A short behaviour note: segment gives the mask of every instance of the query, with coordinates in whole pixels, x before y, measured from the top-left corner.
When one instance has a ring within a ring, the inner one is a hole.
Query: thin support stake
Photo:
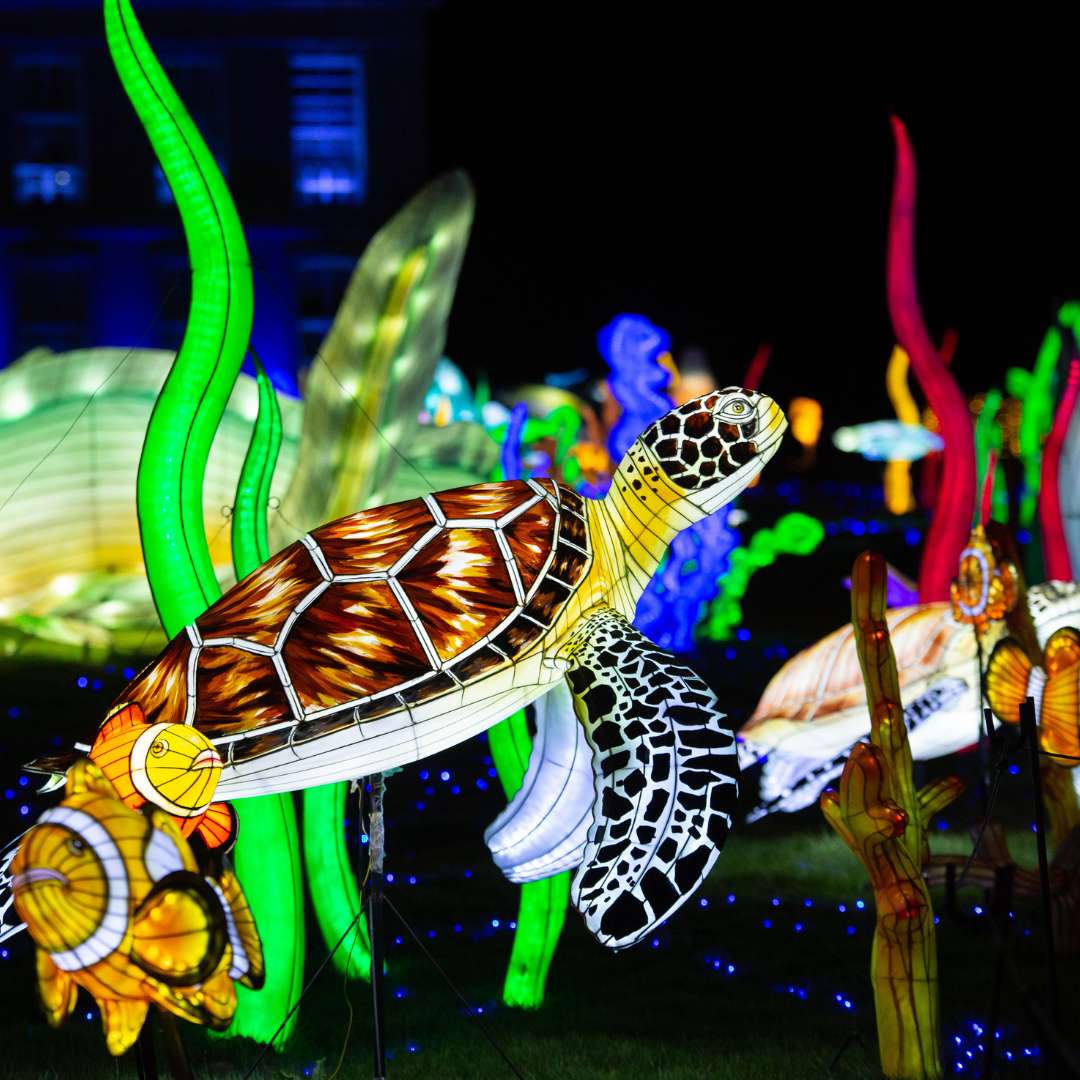
[[[370,820],[369,877],[367,913],[371,952],[371,981],[374,1027],[373,1051],[375,1080],[385,1080],[387,1070],[383,1002],[384,966],[383,893],[385,841],[384,812],[383,808],[385,779],[381,772],[371,776],[372,807]]]
[[[1046,842],[1039,744],[1034,701],[1032,697],[1027,697],[1019,709],[1021,725],[1028,743],[1031,764],[1036,835],[1040,878],[1041,901],[1046,953],[1050,1019],[1056,1027],[1059,1021],[1056,964],[1049,879],[1049,868]]]

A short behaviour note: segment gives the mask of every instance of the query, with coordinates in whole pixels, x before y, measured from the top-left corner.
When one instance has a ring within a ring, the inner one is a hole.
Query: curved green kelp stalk
[[[258,393],[258,412],[238,483],[233,509],[231,537],[234,566],[238,581],[268,559],[267,508],[270,496],[270,488],[281,444],[282,434],[281,414],[274,388],[261,363],[256,361]]]
[[[343,823],[348,784],[336,783],[304,790],[303,819],[303,851],[308,884],[321,934],[330,949],[338,942],[349,927],[353,927],[333,954],[333,963],[340,973],[351,978],[370,979],[371,952],[365,917],[361,912],[360,894],[349,859]]]
[[[991,450],[1000,456],[1002,444],[1002,432],[997,417],[1003,401],[1003,396],[1000,390],[993,388],[986,393],[981,410],[976,421],[974,433],[976,450],[976,490],[981,493],[984,489],[987,469],[990,463]],[[995,498],[994,506],[996,518],[998,507]],[[994,481],[996,494],[996,476]]]
[[[106,39],[121,82],[146,131],[174,195],[182,221],[192,269],[191,302],[183,341],[148,426],[137,481],[140,530],[148,579],[162,623],[170,637],[203,612],[220,595],[203,527],[202,486],[210,447],[242,363],[250,333],[253,303],[250,260],[237,213],[217,165],[153,54],[134,17],[129,0],[105,0]]]
[[[547,974],[564,922],[569,899],[571,873],[566,871],[548,878],[523,884],[520,891],[519,909],[511,956],[504,985],[503,1000],[506,1005],[537,1009],[543,1002]],[[488,740],[493,760],[508,803],[521,788],[528,765],[531,743],[524,710],[520,710],[488,730]]]
[[[265,986],[257,993],[238,986],[238,1009],[228,1035],[244,1035],[263,1042],[269,1041],[301,993],[304,969],[305,937],[303,895],[295,805],[291,794],[284,793],[243,800],[238,809],[241,826],[234,856],[237,876],[242,881],[262,938],[267,965]],[[267,514],[271,483],[281,442],[281,415],[272,381],[256,359],[259,408],[237,486],[232,519],[232,549],[236,579],[241,580],[268,559]],[[287,1041],[298,1019],[295,1012],[274,1042],[280,1048]]]
[[[430,183],[374,236],[356,267],[333,324],[307,377],[304,424],[297,468],[270,528],[271,549],[275,551],[317,525],[386,501],[392,479],[402,460],[397,448],[408,454],[410,438],[444,345],[446,323],[471,225],[474,201],[471,185],[463,173],[453,172]],[[393,491],[397,499],[428,493],[422,477],[415,477],[415,491]]]
[[[706,620],[697,630],[700,635],[714,641],[729,640],[733,629],[742,622],[741,600],[755,571],[772,563],[781,554],[808,555],[816,549],[825,535],[824,528],[816,518],[797,512],[782,515],[773,527],[760,529],[753,535],[748,546],[735,548],[729,555],[729,569],[720,579],[720,593],[710,606]]]
[[[1021,526],[1030,527],[1034,519],[1040,484],[1042,443],[1052,424],[1053,408],[1052,381],[1063,349],[1063,336],[1059,325],[1054,325],[1047,330],[1037,355],[1034,367],[1030,373],[1018,368],[1010,369],[1007,376],[1009,390],[1023,402],[1018,436],[1020,455],[1024,471],[1024,484],[1019,507],[1019,518]]]
[[[253,302],[250,261],[236,210],[217,166],[151,50],[134,17],[129,0],[105,0],[105,20],[108,45],[122,83],[145,128],[179,207],[192,268],[192,293],[185,335],[149,422],[138,473],[137,506],[147,575],[163,627],[170,638],[196,619],[221,595],[212,567],[202,514],[202,487],[211,444],[241,366],[250,334]],[[244,998],[229,1031],[267,1039],[293,1000],[263,991],[257,1005]],[[282,837],[296,849],[295,823],[279,814],[277,823],[241,810],[241,828],[247,849],[265,851]],[[248,884],[249,897],[266,948],[268,988],[281,964],[281,944],[290,927],[281,926]],[[298,951],[294,935],[286,946],[290,964]]]

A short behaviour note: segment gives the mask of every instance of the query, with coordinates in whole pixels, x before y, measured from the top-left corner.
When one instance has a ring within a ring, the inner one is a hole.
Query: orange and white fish
[[[142,709],[138,704],[122,702],[111,709],[89,749],[88,757],[99,766],[124,803],[136,811],[148,803],[173,816],[185,838],[197,834],[207,848],[229,848],[236,839],[237,817],[228,803],[212,801],[222,770],[222,760],[211,742],[194,726],[172,723],[147,723]],[[60,760],[42,759],[27,766],[28,770],[56,772],[69,764],[71,758]]]
[[[191,849],[173,817],[158,809],[140,814],[123,803],[99,766],[84,758],[68,771],[65,798],[25,834],[10,867],[15,908],[37,946],[36,964],[39,990],[49,1024],[57,1028],[74,1009],[79,985],[89,992],[99,1007],[108,1048],[114,1056],[125,1052],[137,1039],[151,1002],[187,1020],[221,1030],[229,1024],[236,1008],[235,982],[258,989],[264,978],[262,947],[252,914],[237,878],[228,870],[216,878],[200,874]]]
[[[1045,751],[1070,757],[1080,757],[1080,632],[1071,626],[1056,630],[1045,643],[1043,665],[1035,665],[1016,641],[1010,638],[1002,639],[993,650],[986,673],[986,694],[993,712],[1004,722],[1019,723],[1019,707],[1027,697],[1033,697],[1040,730],[1040,741]]]

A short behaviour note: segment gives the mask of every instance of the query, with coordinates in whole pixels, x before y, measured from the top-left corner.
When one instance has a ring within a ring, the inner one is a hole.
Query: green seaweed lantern
[[[151,142],[180,212],[192,270],[191,300],[184,337],[148,425],[137,479],[137,508],[148,581],[166,635],[171,638],[204,612],[221,594],[210,557],[203,516],[202,487],[211,445],[248,347],[253,311],[251,264],[238,215],[217,165],[140,29],[129,0],[105,0],[104,11],[107,42],[118,76]],[[247,997],[242,998],[230,1032],[266,1040],[290,1008],[300,987],[295,971],[302,969],[303,947],[294,908],[300,886],[293,804],[276,803],[272,809],[251,802],[240,811],[242,837],[236,856],[242,872],[256,863],[245,856],[245,850],[276,851],[280,857],[276,875],[256,874],[246,890],[263,936],[269,977],[256,1009]],[[287,1027],[278,1035],[281,1042],[290,1034]]]
[[[729,640],[733,630],[743,620],[740,601],[745,594],[751,577],[755,571],[772,563],[781,554],[808,555],[817,548],[824,536],[824,528],[816,518],[797,512],[784,514],[771,528],[764,528],[755,532],[748,545],[735,548],[729,556],[729,569],[720,579],[720,593],[710,606],[707,617],[699,629],[699,634],[712,640]]]

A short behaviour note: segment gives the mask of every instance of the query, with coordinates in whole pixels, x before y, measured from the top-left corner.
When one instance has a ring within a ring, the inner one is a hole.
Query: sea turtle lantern
[[[690,401],[651,424],[629,448],[604,498],[588,499],[549,479],[485,483],[362,511],[311,531],[246,577],[175,638],[124,690],[121,701],[140,710],[145,724],[191,724],[208,739],[222,760],[216,798],[225,800],[288,791],[375,773],[432,755],[481,732],[566,679],[593,754],[593,821],[572,894],[590,929],[604,944],[618,948],[638,941],[685,900],[710,870],[729,829],[737,794],[735,745],[712,692],[697,674],[651,643],[631,625],[636,603],[677,532],[734,499],[777,451],[787,422],[768,396],[732,387]]]

